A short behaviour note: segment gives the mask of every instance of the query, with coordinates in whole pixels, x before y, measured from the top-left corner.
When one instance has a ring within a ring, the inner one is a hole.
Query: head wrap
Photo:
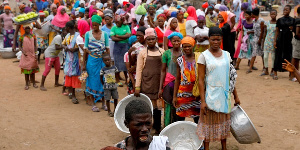
[[[241,7],[242,9],[247,10],[249,6],[249,3],[247,2],[243,3],[242,3]]]
[[[148,4],[148,9],[151,7],[157,8],[157,5],[155,4]]]
[[[80,3],[79,1],[76,1],[73,7],[73,9],[75,9],[79,7]]]
[[[125,1],[123,1],[123,6],[126,6],[124,5],[129,4],[129,2]]]
[[[175,11],[171,13],[171,17],[175,17],[176,19],[177,15],[177,11],[176,13]]]
[[[7,5],[5,7],[4,5],[4,10],[8,9],[11,10],[11,7]]]
[[[133,35],[129,37],[129,42],[130,46],[135,42],[137,41],[137,37],[134,35]]]
[[[123,16],[119,15],[115,15],[115,20],[116,22],[120,21],[124,21],[125,18]]]
[[[179,5],[178,4],[176,8],[179,9],[182,7]]]
[[[63,14],[61,14],[61,10],[66,8],[64,7],[66,6],[59,6],[57,10],[57,13],[54,17],[51,23],[52,24],[58,27],[62,27],[61,28],[65,27],[66,24],[69,20],[69,15],[67,13]]]
[[[172,16],[171,15],[171,11],[168,10],[164,10],[163,14],[164,14],[168,17]]]
[[[186,36],[188,37],[184,37],[181,41],[181,44],[189,44],[193,46],[195,45],[195,41],[192,37]]]
[[[189,16],[188,15],[187,20],[193,20],[197,21],[197,17],[195,8],[193,6],[189,6],[187,10],[187,12]]]
[[[113,11],[110,9],[106,9],[103,11],[104,15],[108,13],[113,14]]]
[[[202,8],[206,9],[209,5],[208,2],[205,2],[202,6]]]
[[[47,11],[42,11],[45,13],[45,17],[49,16],[49,12]]]
[[[227,13],[228,12],[223,11],[219,12],[219,16],[220,14],[223,18],[224,20],[225,21],[219,24],[219,28],[222,28],[223,27],[225,23],[227,23],[228,16]]]
[[[90,7],[92,2],[95,2],[95,0],[90,0],[89,3],[88,7]]]
[[[225,5],[221,5],[219,9],[219,11],[228,11],[228,9]]]
[[[102,18],[101,17],[97,15],[93,15],[91,19],[92,22],[95,22],[101,25],[102,21]]]
[[[92,7],[94,6],[90,6],[89,9],[89,17],[90,19],[95,11],[97,14],[97,10]]]
[[[42,6],[43,9],[46,9],[48,7],[49,3],[48,1],[45,1]]]
[[[198,21],[201,20],[205,20],[205,17],[201,15],[198,16]]]
[[[78,20],[78,30],[82,38],[84,34],[85,36],[85,33],[89,31],[90,29],[90,28],[87,21],[83,20]]]
[[[19,7],[19,9],[22,9],[26,7],[26,5],[22,4],[20,4]]]
[[[145,33],[145,31],[147,28],[143,26],[140,27],[136,30],[139,31],[143,33],[144,35]]]
[[[40,16],[45,16],[45,14],[41,9],[38,14]]]
[[[177,32],[172,32],[167,38],[170,40],[175,36],[179,37],[182,41],[183,38],[183,35],[181,33]]]
[[[79,12],[84,13],[85,13],[85,8],[81,8],[80,7]]]
[[[168,18],[164,15],[166,14],[159,14],[157,17],[157,19],[162,18],[165,20]]]
[[[57,5],[53,3],[52,5],[51,3],[50,10],[52,11],[53,8],[57,8]]]
[[[210,7],[209,5],[207,9],[214,9],[214,7],[210,5]]]
[[[212,36],[222,36],[223,35],[222,30],[218,27],[212,27],[208,29],[210,30],[209,31],[208,35],[209,37]]]
[[[103,4],[98,2],[97,4],[96,2],[96,7],[100,9],[104,8],[103,7]]]
[[[145,31],[145,36],[144,37],[145,39],[150,36],[156,36],[156,33],[154,29],[152,28],[147,28]]]
[[[219,10],[219,9],[221,5],[222,4],[216,4],[214,8]]]
[[[111,13],[107,13],[103,16],[107,17],[106,16],[113,18],[113,14]]]
[[[60,6],[60,4],[59,0],[54,0],[53,4],[57,4],[55,5],[59,4]]]
[[[171,26],[170,28],[170,25],[173,19],[176,19],[178,24],[178,20],[176,18],[172,17],[170,18],[169,19],[167,23],[166,30],[170,30]],[[176,31],[180,32],[179,31],[179,26],[177,26]]]

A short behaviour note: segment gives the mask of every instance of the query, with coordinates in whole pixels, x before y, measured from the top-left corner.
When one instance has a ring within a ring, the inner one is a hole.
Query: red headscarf
[[[66,13],[62,15],[61,12],[62,9],[66,7],[64,6],[59,6],[57,10],[57,13],[54,17],[51,23],[52,24],[61,28],[65,27],[66,23],[69,21],[70,21],[69,15]]]
[[[87,21],[83,20],[78,20],[78,29],[81,37],[83,37],[84,36],[86,32],[90,31],[90,28]]]
[[[221,27],[225,26],[223,25],[227,23],[228,16],[226,11],[223,11],[219,12],[219,16],[220,15],[223,17],[224,21],[223,22],[219,24],[219,28],[223,28]],[[222,40],[220,48],[223,49],[223,40]]]
[[[196,10],[193,6],[189,6],[187,10],[188,15],[187,20],[195,20],[197,23],[197,17]]]
[[[208,2],[207,2],[203,4],[202,7],[203,8],[205,9],[208,8],[209,5]]]

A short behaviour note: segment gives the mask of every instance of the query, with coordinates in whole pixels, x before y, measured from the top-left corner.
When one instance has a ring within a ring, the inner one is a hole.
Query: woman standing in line
[[[210,48],[201,54],[198,59],[198,75],[201,103],[200,117],[197,129],[197,134],[200,140],[204,140],[204,149],[207,150],[209,149],[209,142],[221,141],[222,146],[222,150],[226,150],[226,140],[230,134],[230,127],[231,95],[233,93],[235,100],[235,104],[240,104],[236,89],[234,87],[236,75],[234,68],[231,64],[231,59],[229,53],[220,49],[222,38],[222,32],[220,28],[216,27],[209,28],[209,38]]]
[[[10,6],[6,5],[4,8],[5,13],[1,14],[0,17],[0,32],[2,31],[2,27],[4,30],[3,31],[4,39],[3,44],[3,48],[12,47],[13,41],[13,39],[15,31],[13,28],[13,23],[12,19],[14,16],[12,12],[11,14],[11,10]],[[2,20],[3,21],[3,28],[2,26]]]
[[[161,74],[162,60],[162,55],[164,52],[164,50],[160,48],[156,47],[157,39],[155,31],[153,28],[148,28],[145,32],[145,38],[147,42],[147,48],[141,50],[138,56],[137,63],[136,73],[135,96],[139,96],[140,93],[143,93],[147,95],[151,100],[154,108],[153,113],[154,122],[153,123],[153,127],[156,131],[156,133],[159,133],[161,129],[161,110],[159,110],[157,100],[158,100],[159,86]]]

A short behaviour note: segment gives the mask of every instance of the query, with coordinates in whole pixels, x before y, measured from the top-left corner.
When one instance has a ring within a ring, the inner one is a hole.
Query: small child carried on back
[[[104,95],[104,100],[105,98],[108,114],[110,117],[114,117],[114,113],[111,111],[110,107],[110,103],[111,97],[114,101],[114,111],[117,105],[119,96],[118,93],[118,89],[117,91],[118,84],[116,83],[115,74],[118,70],[116,66],[112,65],[111,64],[111,59],[109,54],[104,54],[103,57],[102,57],[105,64],[105,67],[102,68],[100,72],[100,78],[102,85],[103,83]]]

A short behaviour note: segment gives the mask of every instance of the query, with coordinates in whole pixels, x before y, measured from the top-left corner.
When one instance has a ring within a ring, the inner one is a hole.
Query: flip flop
[[[246,74],[248,74],[252,72],[253,71],[250,70],[246,71]]]
[[[93,113],[94,112],[100,112],[100,109],[98,107],[94,106],[92,108]]]
[[[252,69],[253,70],[257,70],[259,69],[253,66]]]
[[[291,81],[296,82],[297,82],[297,80],[294,76],[293,80],[292,78]]]
[[[25,86],[24,90],[25,88],[25,90],[29,90],[29,86]]]
[[[76,99],[78,98],[72,98],[72,103],[74,104],[78,104],[80,102]]]
[[[38,87],[36,84],[33,84],[34,89],[35,88],[39,88]]]
[[[113,112],[109,112],[108,115],[110,117],[114,117],[114,113]]]
[[[107,111],[107,106],[105,105],[101,107],[103,108],[101,109],[105,109],[103,110]]]
[[[69,93],[68,95],[69,99],[72,99],[72,93]]]
[[[262,74],[259,75],[262,76],[268,75],[270,74],[266,74],[264,71]]]
[[[274,75],[274,73],[272,73],[269,75],[273,77]]]
[[[42,91],[46,91],[48,90],[44,87],[40,87],[40,90]]]

